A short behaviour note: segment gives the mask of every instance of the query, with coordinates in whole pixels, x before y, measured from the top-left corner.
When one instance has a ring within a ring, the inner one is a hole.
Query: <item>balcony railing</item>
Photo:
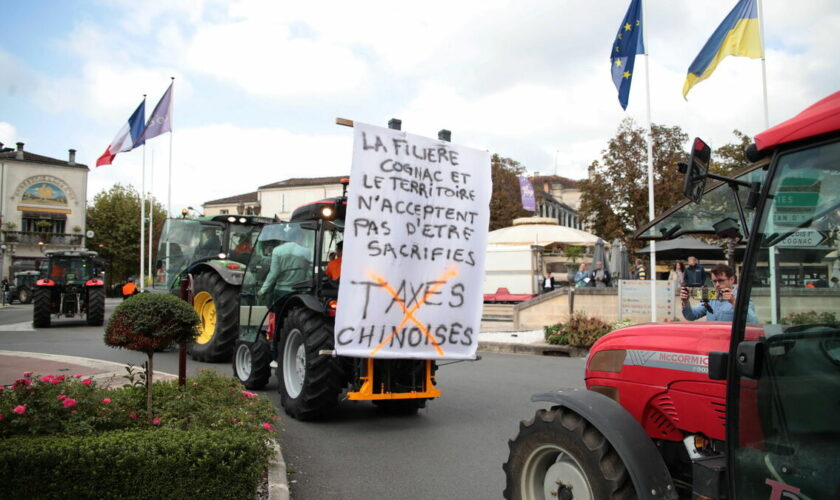
[[[2,233],[2,239],[4,243],[17,243],[21,244],[38,245],[41,241],[46,245],[81,246],[83,241],[83,234],[39,232],[17,231],[10,231],[4,230]]]

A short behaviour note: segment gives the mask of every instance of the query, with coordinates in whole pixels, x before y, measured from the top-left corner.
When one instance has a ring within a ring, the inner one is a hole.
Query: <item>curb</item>
[[[279,445],[276,440],[272,440],[272,446],[274,449],[274,457],[269,461],[268,478],[268,500],[289,500],[290,494],[288,483],[286,465]]]
[[[479,341],[478,351],[499,353],[532,354],[550,356],[585,357],[588,355],[588,349],[569,346],[567,345],[553,345],[545,343],[529,344],[486,341]]]

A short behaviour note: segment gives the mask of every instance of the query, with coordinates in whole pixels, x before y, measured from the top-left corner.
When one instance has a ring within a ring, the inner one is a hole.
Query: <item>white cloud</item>
[[[173,139],[172,201],[174,214],[189,205],[198,209],[205,201],[256,191],[258,186],[296,177],[310,177],[349,174],[352,143],[352,132],[345,135],[324,135],[300,134],[278,128],[241,128],[228,124],[212,124],[177,131]],[[136,149],[131,152],[118,154],[113,165],[93,169],[89,177],[89,198],[116,183],[130,184],[141,190],[142,150]],[[168,195],[169,136],[165,135],[149,141],[146,146],[147,190],[152,192],[159,201],[165,203]],[[95,157],[84,159],[90,165],[95,165]],[[154,183],[149,179],[154,164]]]
[[[0,142],[3,142],[4,147],[15,147],[15,144],[18,140],[17,131],[14,126],[8,123],[4,122],[0,122]]]

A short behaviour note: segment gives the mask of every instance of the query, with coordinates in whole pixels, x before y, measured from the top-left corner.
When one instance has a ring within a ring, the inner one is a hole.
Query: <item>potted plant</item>
[[[74,225],[72,228],[72,231],[76,233],[80,233],[82,231],[82,227],[78,225]]]
[[[18,225],[14,222],[10,221],[3,224],[3,231],[5,234],[5,241],[18,241],[18,235],[16,231]]]
[[[44,220],[40,220],[35,223],[36,229],[39,233],[45,243],[50,241],[52,224],[50,221]]]

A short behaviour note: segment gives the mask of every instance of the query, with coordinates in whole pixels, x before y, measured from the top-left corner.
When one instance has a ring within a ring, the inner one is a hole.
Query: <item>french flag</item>
[[[138,146],[142,145],[145,141],[141,141],[135,144],[135,140],[139,139],[144,132],[145,124],[145,98],[130,117],[127,123],[124,124],[104,153],[97,159],[96,166],[110,165],[118,153],[129,151]]]

